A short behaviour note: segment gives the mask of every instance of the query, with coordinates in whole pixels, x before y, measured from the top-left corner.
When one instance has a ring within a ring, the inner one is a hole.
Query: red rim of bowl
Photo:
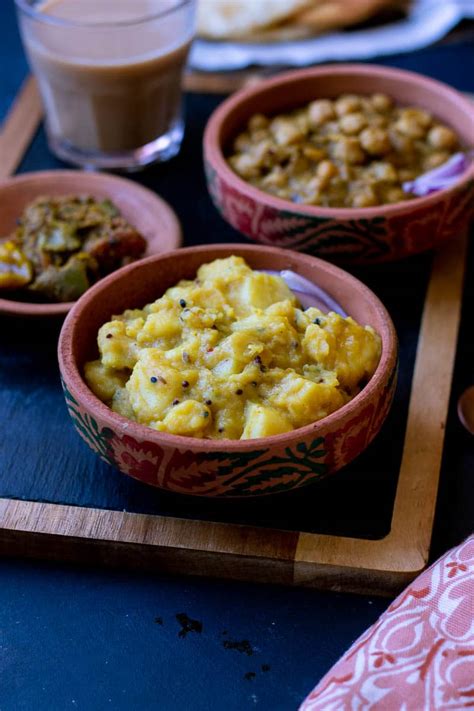
[[[90,173],[78,170],[48,170],[44,171],[34,171],[13,176],[0,181],[0,192],[4,186],[26,183],[41,178],[47,179],[53,176],[59,180],[63,177],[74,177],[83,176],[87,182],[101,184],[105,178],[108,182],[113,182],[120,186],[127,186],[131,184],[136,193],[140,193],[148,200],[152,200],[161,204],[162,208],[167,210],[169,220],[175,222],[175,233],[177,237],[176,249],[182,242],[182,234],[180,222],[170,205],[160,196],[142,185],[126,178],[108,173]],[[65,316],[77,302],[30,302],[4,298],[0,298],[0,315],[34,317],[44,318]]]
[[[383,329],[379,334],[382,340],[382,351],[380,360],[372,377],[364,388],[350,401],[329,415],[317,421],[283,434],[245,440],[224,439],[220,440],[195,438],[158,431],[117,414],[96,397],[86,384],[73,357],[72,340],[76,315],[91,306],[95,299],[109,284],[117,279],[126,279],[143,265],[155,261],[176,258],[185,259],[187,253],[205,253],[211,250],[231,254],[234,249],[250,252],[265,252],[278,255],[287,259],[289,251],[281,248],[235,244],[207,245],[174,250],[161,255],[154,255],[120,269],[95,284],[76,302],[66,318],[59,337],[58,354],[60,369],[66,384],[80,404],[87,402],[88,409],[96,411],[105,424],[111,428],[134,436],[139,440],[146,440],[160,444],[206,452],[217,450],[235,451],[263,446],[280,445],[294,441],[297,432],[303,439],[312,432],[316,434],[321,425],[331,424],[342,416],[357,408],[361,400],[369,399],[385,378],[391,363],[396,367],[398,350],[398,341],[395,329],[389,313],[375,294],[359,280],[344,270],[317,257],[291,252],[294,259],[310,260],[321,266],[336,279],[343,277],[356,290],[373,303],[381,318]]]
[[[474,124],[474,107],[471,102],[454,89],[443,83],[414,72],[375,65],[342,64],[335,66],[328,66],[289,71],[237,92],[223,102],[212,114],[207,124],[204,136],[204,153],[220,175],[228,182],[238,183],[240,192],[256,202],[264,203],[278,211],[295,212],[313,217],[344,218],[348,219],[356,215],[361,218],[369,218],[383,216],[391,216],[412,207],[428,207],[436,203],[438,199],[455,191],[463,184],[474,178],[474,159],[464,172],[451,186],[424,196],[416,196],[408,201],[386,204],[374,207],[358,208],[335,207],[331,208],[297,204],[287,200],[273,196],[249,184],[230,168],[224,156],[221,139],[222,125],[229,114],[242,102],[252,97],[256,97],[263,91],[275,86],[284,85],[293,80],[326,75],[340,75],[351,74],[398,78],[414,85],[427,85],[435,92],[443,94],[449,103],[455,105],[464,112],[471,115]]]

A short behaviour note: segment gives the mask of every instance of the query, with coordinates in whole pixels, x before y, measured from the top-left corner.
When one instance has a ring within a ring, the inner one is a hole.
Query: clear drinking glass
[[[38,81],[45,112],[48,140],[52,152],[62,159],[83,167],[134,170],[153,162],[167,160],[177,154],[180,148],[184,129],[182,106],[182,76],[194,32],[196,0],[15,0],[18,12],[20,29],[31,67]]]

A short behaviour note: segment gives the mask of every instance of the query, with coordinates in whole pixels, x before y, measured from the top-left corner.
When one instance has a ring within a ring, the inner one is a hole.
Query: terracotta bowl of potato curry
[[[363,284],[343,270],[317,258],[295,252],[262,246],[222,245],[189,248],[149,258],[123,268],[94,285],[75,303],[62,328],[58,352],[66,404],[78,433],[103,460],[136,479],[173,492],[213,497],[243,497],[282,492],[310,484],[335,472],[361,453],[377,434],[389,411],[396,384],[397,339],[390,317],[378,298]],[[303,296],[280,276],[288,273],[321,289],[331,306],[302,306]]]
[[[466,229],[474,212],[474,108],[471,102],[449,86],[415,73],[371,65],[353,64],[312,68],[285,73],[243,90],[223,102],[209,119],[204,138],[204,154],[208,187],[215,206],[229,223],[256,242],[298,250],[344,263],[374,263],[399,259],[437,246]]]

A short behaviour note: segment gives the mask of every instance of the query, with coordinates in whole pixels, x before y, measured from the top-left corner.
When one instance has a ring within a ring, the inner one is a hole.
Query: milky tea
[[[133,168],[159,159],[165,160],[178,152],[183,132],[181,105],[181,80],[194,29],[194,0],[44,0],[38,3],[33,0],[17,0],[22,34],[31,66],[37,78],[45,109],[48,135],[52,150],[61,157],[81,165]]]

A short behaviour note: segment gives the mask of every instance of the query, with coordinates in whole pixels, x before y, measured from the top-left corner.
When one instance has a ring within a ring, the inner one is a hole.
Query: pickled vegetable
[[[91,284],[112,271],[142,256],[146,248],[146,239],[121,216],[117,207],[109,199],[99,200],[89,196],[66,196],[57,198],[40,197],[26,207],[14,232],[0,246],[0,290],[20,290],[30,294],[30,298],[60,302],[76,300]]]

